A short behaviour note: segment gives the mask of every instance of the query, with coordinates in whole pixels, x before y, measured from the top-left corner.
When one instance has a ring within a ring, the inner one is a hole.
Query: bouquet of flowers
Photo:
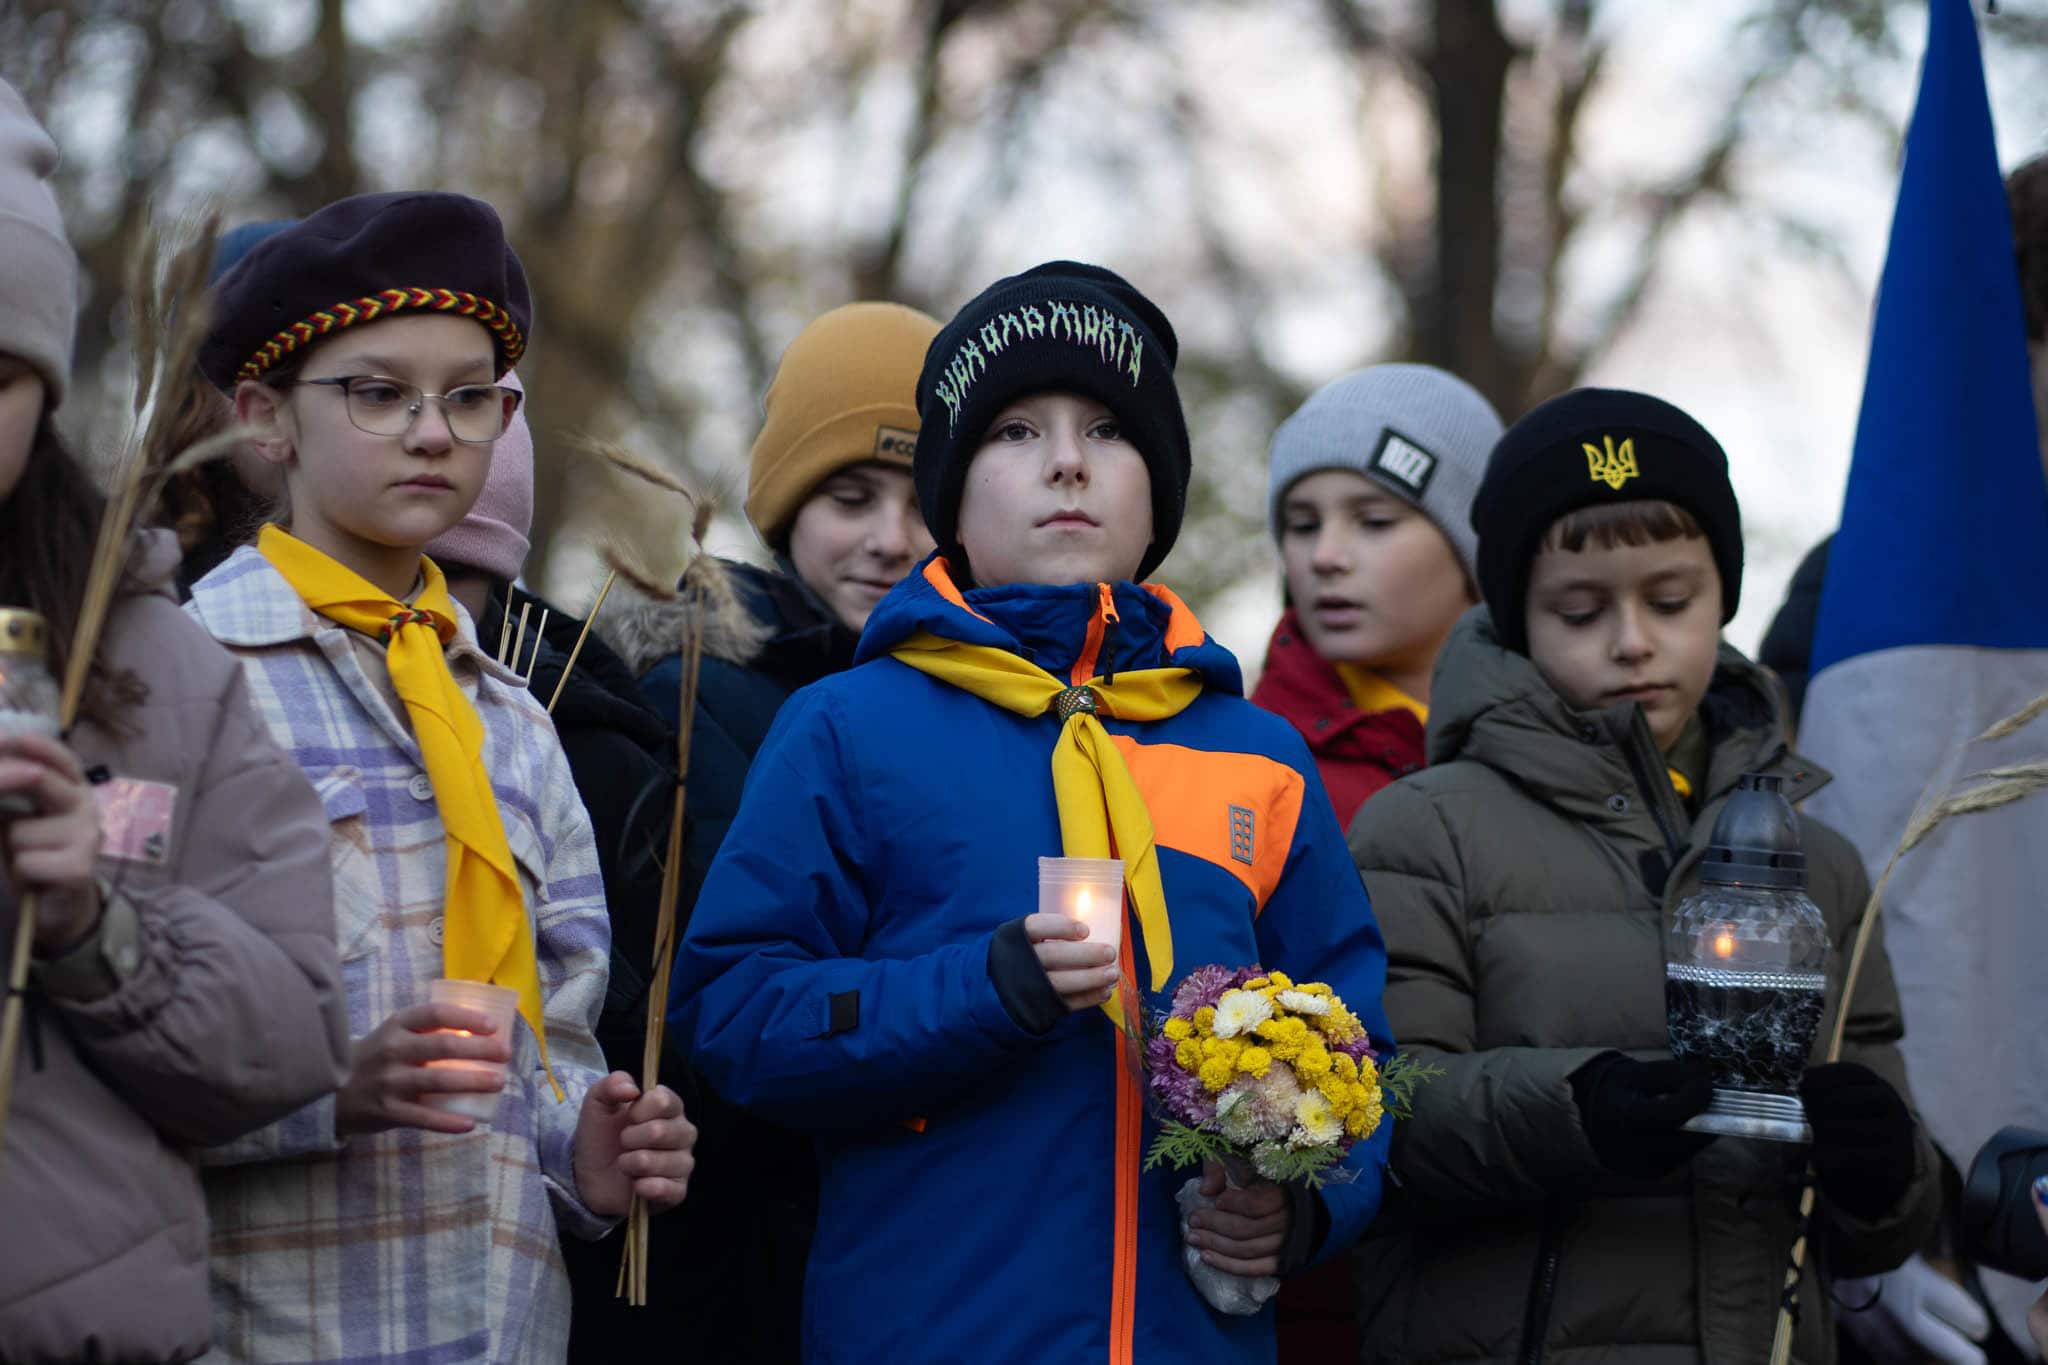
[[[1185,1168],[1213,1160],[1223,1164],[1231,1184],[1241,1187],[1255,1177],[1316,1187],[1349,1174],[1333,1170],[1357,1141],[1373,1135],[1388,1114],[1407,1115],[1415,1087],[1439,1070],[1400,1055],[1377,1057],[1361,1021],[1325,983],[1296,983],[1282,972],[1210,965],[1195,969],[1178,986],[1170,1011],[1145,1042],[1147,1085],[1164,1118],[1143,1166]],[[1277,1279],[1244,1279],[1210,1267],[1189,1247],[1183,1263],[1205,1298],[1222,1312],[1252,1314],[1279,1288]],[[1184,1222],[1192,1210],[1212,1203],[1191,1179],[1178,1194]]]
[[[1282,972],[1205,966],[1188,974],[1146,1047],[1149,1090],[1166,1118],[1145,1165],[1187,1167],[1209,1160],[1274,1181],[1320,1186],[1357,1141],[1372,1135],[1389,1112],[1404,1115],[1415,1086],[1434,1070],[1401,1056],[1377,1058],[1361,1021],[1325,983],[1296,983]]]

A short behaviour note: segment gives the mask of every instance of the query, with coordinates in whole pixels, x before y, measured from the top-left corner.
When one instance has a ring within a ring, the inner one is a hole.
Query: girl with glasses
[[[243,660],[260,713],[315,783],[330,822],[336,925],[355,1044],[342,1090],[210,1160],[216,1349],[224,1358],[561,1360],[568,1339],[569,1293],[555,1232],[602,1235],[637,1194],[661,1208],[684,1197],[694,1132],[665,1086],[644,1095],[626,1072],[607,1073],[592,1033],[607,981],[608,923],[591,828],[551,725],[521,679],[478,648],[473,624],[422,547],[458,523],[476,500],[517,395],[500,381],[523,352],[532,317],[526,280],[490,206],[464,196],[420,192],[341,200],[261,243],[221,279],[201,368],[232,400],[257,452],[284,472],[280,517],[196,585],[188,610]],[[511,1003],[501,1018],[430,997],[441,977],[495,985]]]

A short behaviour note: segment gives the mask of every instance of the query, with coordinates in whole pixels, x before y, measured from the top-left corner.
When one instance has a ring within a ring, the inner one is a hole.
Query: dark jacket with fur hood
[[[667,1287],[647,1309],[628,1309],[646,1344],[690,1360],[795,1363],[800,1357],[803,1275],[815,1219],[816,1177],[812,1143],[726,1104],[694,1071],[686,1079],[686,1104],[699,1132],[690,1197],[681,1208],[653,1223],[655,1273]],[[680,934],[707,871],[737,810],[748,769],[785,699],[802,686],[850,666],[858,637],[820,603],[784,563],[782,572],[738,564],[723,564],[722,585],[706,605],[658,599],[621,584],[628,600],[600,617],[598,628],[639,681],[644,702],[671,727],[679,720],[682,639],[694,620],[703,626],[703,653],[690,744]],[[578,1358],[617,1358],[626,1344],[615,1339],[611,1353],[593,1352]]]
[[[1761,669],[1725,646],[1702,709],[1710,750],[1695,815],[1677,798],[1639,706],[1583,713],[1568,707],[1525,656],[1499,646],[1484,608],[1468,613],[1454,630],[1434,673],[1427,770],[1392,785],[1362,807],[1349,836],[1389,949],[1386,1012],[1403,1047],[1443,1066],[1396,1134],[1391,1171],[1404,1188],[1406,1217],[1389,1217],[1361,1249],[1365,1359],[1403,1362],[1547,1360],[1736,1365],[1767,1357],[1796,1220],[1803,1148],[1722,1137],[1660,1182],[1628,1181],[1606,1173],[1582,1128],[1568,1076],[1608,1048],[1647,1058],[1668,1055],[1663,966],[1666,917],[1698,883],[1697,870],[1720,808],[1744,772],[1777,773],[1794,803],[1823,786],[1828,776],[1786,748],[1777,692]],[[1932,1227],[1938,1200],[1931,1147],[1921,1135],[1917,1175],[1896,1207],[1866,1223],[1820,1199],[1793,1358],[1814,1365],[1834,1359],[1827,1300],[1813,1267],[1850,1277],[1897,1266]],[[1835,943],[1817,1055],[1833,1027],[1849,940],[1870,888],[1856,850],[1830,827],[1802,818],[1810,887]],[[1906,1097],[1898,997],[1880,934],[1875,935],[1848,1025],[1844,1059],[1870,1067]],[[1554,1283],[1536,1357],[1521,1339],[1540,1266]]]

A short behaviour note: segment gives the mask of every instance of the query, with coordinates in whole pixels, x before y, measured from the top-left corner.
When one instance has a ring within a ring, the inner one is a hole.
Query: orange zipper
[[[1125,1044],[1121,1037],[1112,1037],[1112,1064],[1115,1069],[1115,1103],[1116,1123],[1114,1204],[1113,1268],[1109,1356],[1110,1365],[1133,1365],[1134,1347],[1140,1157],[1143,1111],[1137,1080],[1122,1055]],[[1137,979],[1129,934],[1122,938],[1119,959],[1121,982],[1128,983]],[[1126,1011],[1135,1028],[1138,1016],[1134,1007]]]

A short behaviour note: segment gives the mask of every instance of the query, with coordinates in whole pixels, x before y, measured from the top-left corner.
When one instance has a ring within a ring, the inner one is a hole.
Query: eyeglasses
[[[435,395],[397,380],[373,374],[297,380],[299,384],[337,388],[343,392],[350,423],[367,434],[389,437],[405,436],[430,399],[438,403],[452,438],[467,443],[490,443],[504,433],[523,396],[519,391],[497,385],[466,385]]]

